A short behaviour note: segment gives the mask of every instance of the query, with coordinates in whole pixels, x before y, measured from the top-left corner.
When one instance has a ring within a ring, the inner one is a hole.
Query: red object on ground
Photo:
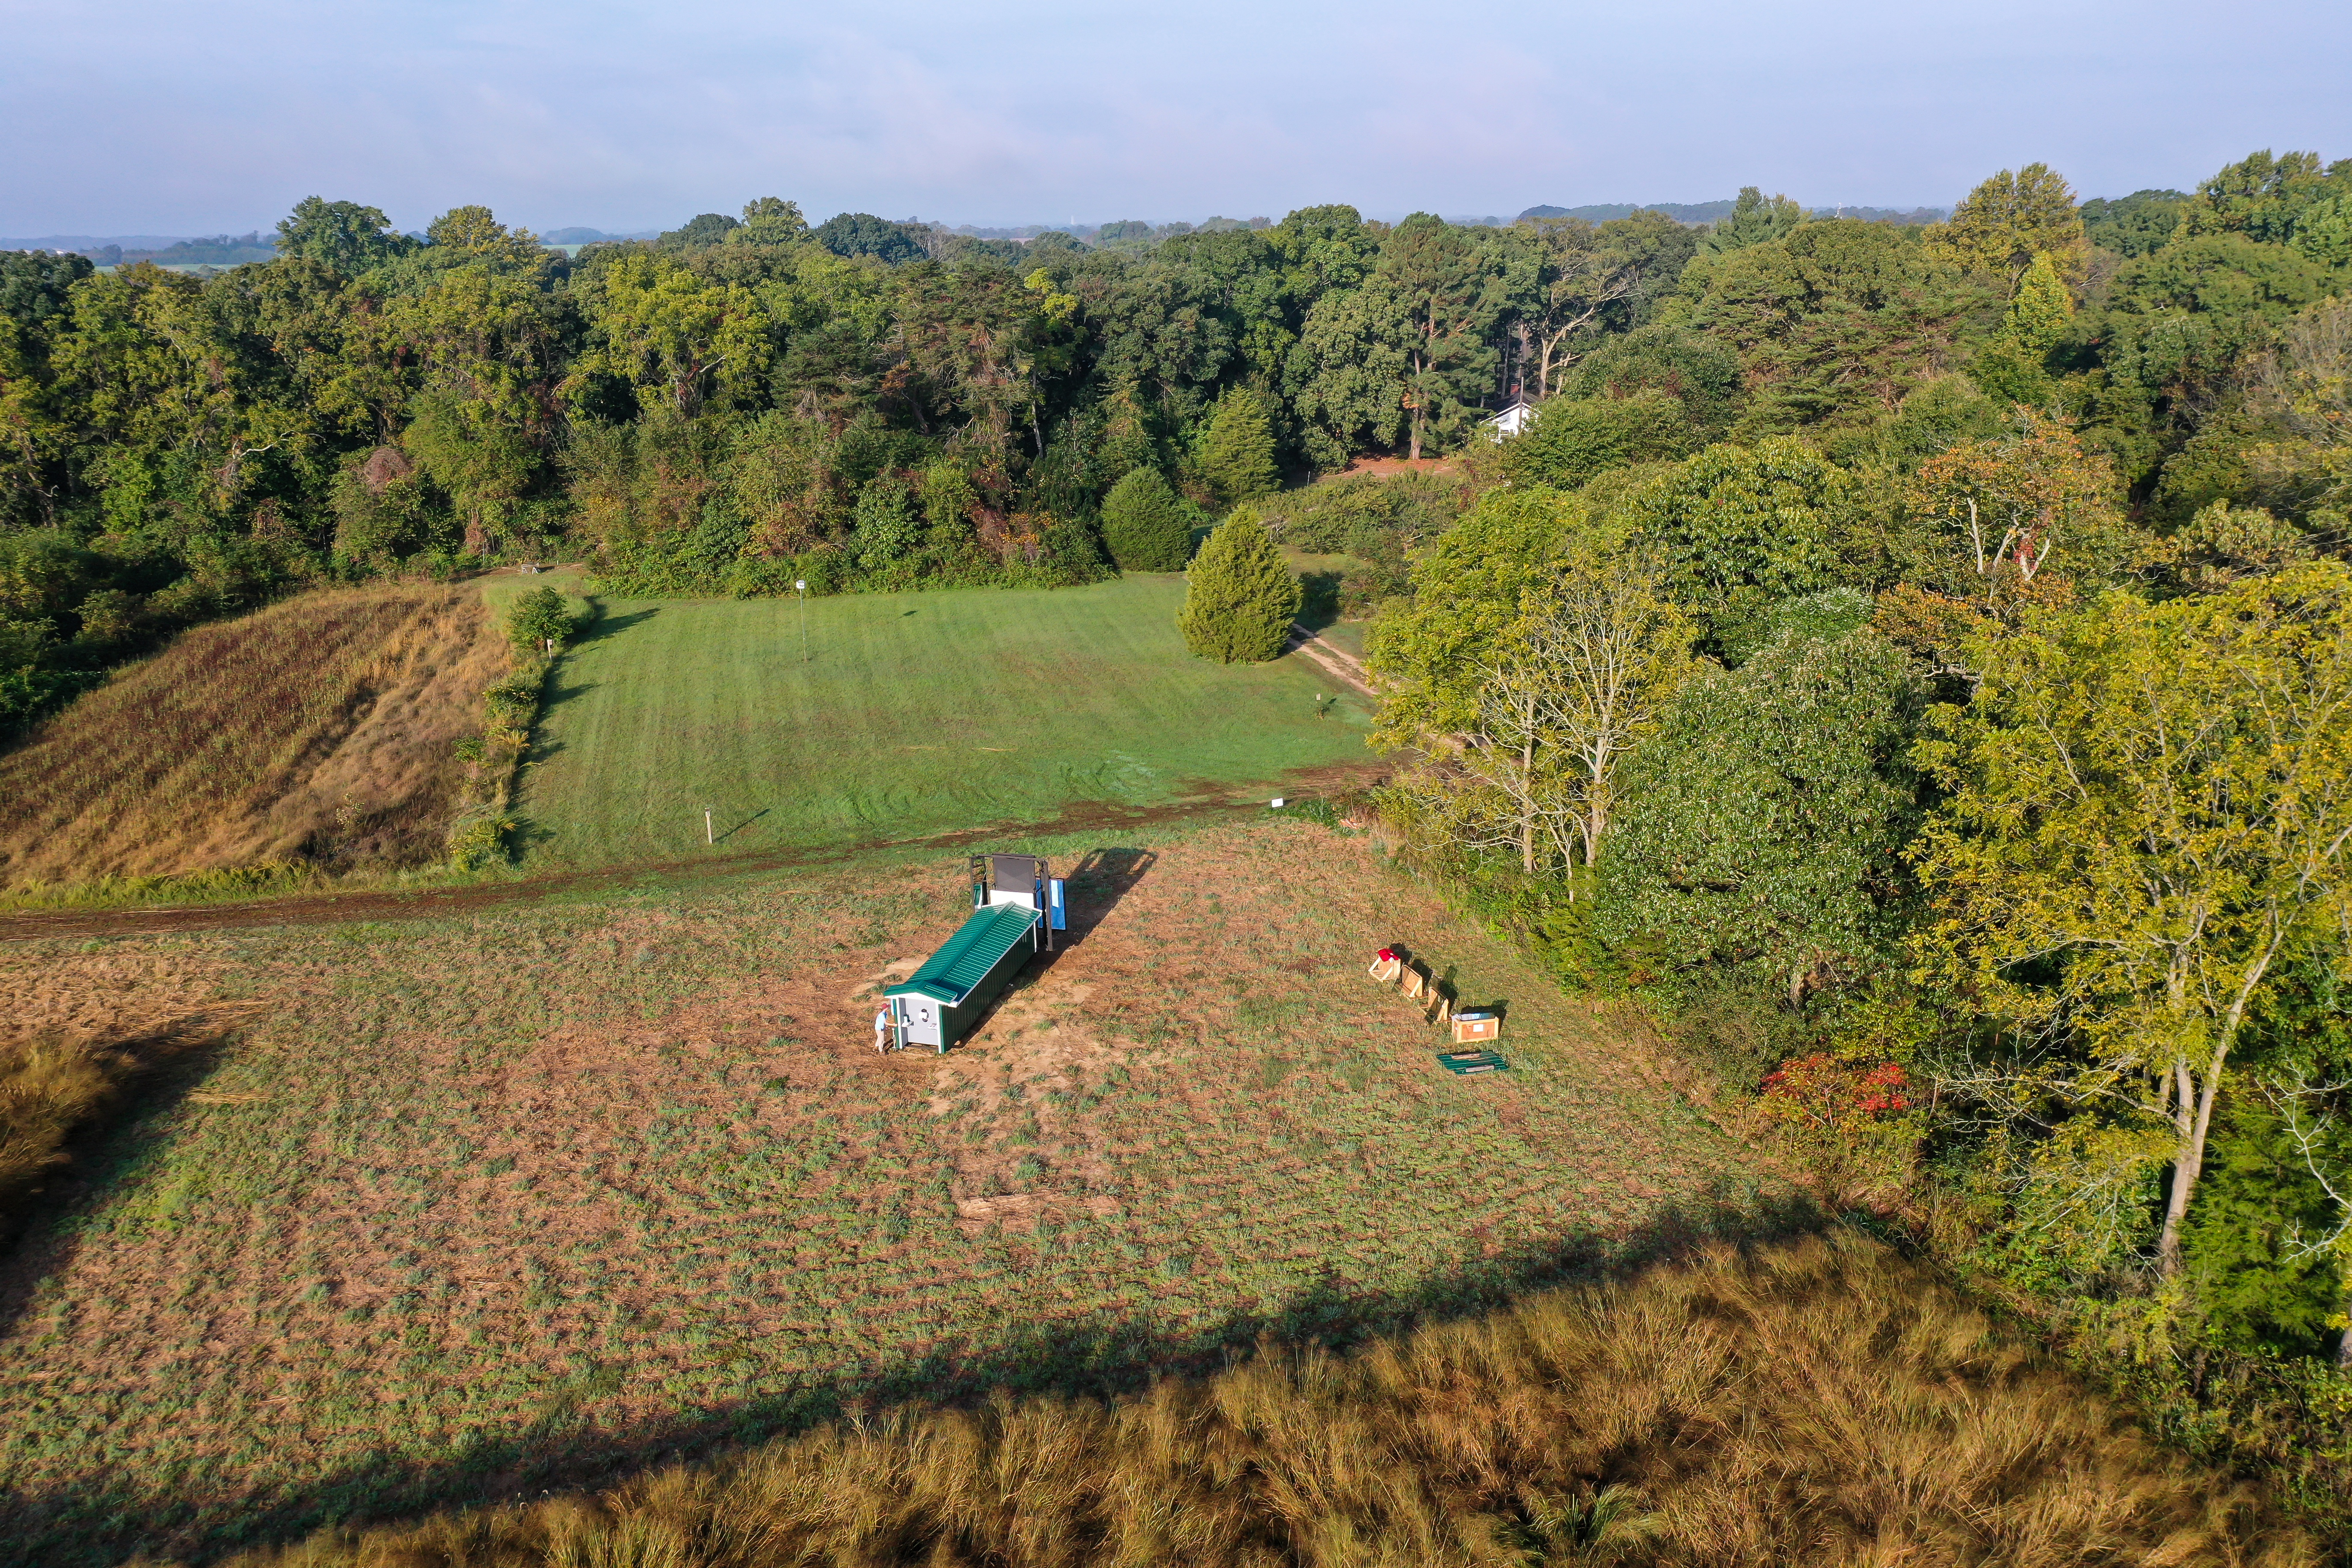
[[[1378,960],[1383,962],[1392,961],[1396,956],[1392,950],[1383,947],[1376,955]]]

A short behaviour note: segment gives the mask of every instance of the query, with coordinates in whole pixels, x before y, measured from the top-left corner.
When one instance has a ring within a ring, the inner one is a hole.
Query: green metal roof
[[[951,1005],[961,1001],[1017,942],[1028,940],[1038,912],[1022,906],[1007,904],[979,910],[907,981],[890,988],[887,994],[918,993]]]

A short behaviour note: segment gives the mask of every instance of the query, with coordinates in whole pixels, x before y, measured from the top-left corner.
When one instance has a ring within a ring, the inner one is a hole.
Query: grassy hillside
[[[0,1028],[92,1032],[118,1011],[152,1028],[239,1004],[254,1020],[241,1039],[167,1070],[140,1115],[86,1154],[0,1275],[0,1557],[67,1563],[288,1538],[328,1521],[586,1479],[662,1453],[786,1429],[858,1396],[1133,1385],[1151,1363],[1207,1364],[1263,1331],[1349,1335],[1414,1307],[1454,1305],[1699,1227],[1749,1201],[1759,1173],[1646,1069],[1643,1047],[1375,862],[1367,844],[1279,818],[1157,840],[1044,844],[1076,878],[1076,935],[955,1055],[873,1055],[872,987],[918,961],[964,916],[960,857],[534,903],[469,920],[338,928],[259,928],[0,948]],[[1435,1067],[1440,1033],[1362,973],[1371,949],[1409,942],[1470,998],[1507,1003],[1510,1074],[1460,1080]]]
[[[506,655],[480,597],[470,588],[406,585],[306,595],[236,620],[192,629],[160,655],[120,673],[0,756],[0,889],[200,871],[299,858],[328,868],[415,865],[439,857],[459,770],[453,744],[480,726],[480,693],[505,669]]]
[[[803,661],[799,608],[792,600],[609,602],[604,617],[559,665],[521,803],[534,836],[526,865],[562,868],[673,858],[704,849],[704,805],[713,805],[726,851],[872,840],[1000,822],[1043,822],[1077,803],[1146,804],[1202,791],[1278,783],[1287,770],[1367,762],[1363,710],[1350,700],[1318,709],[1331,682],[1290,658],[1265,666],[1218,667],[1190,658],[1174,626],[1181,579],[1143,576],[1056,592],[966,591],[814,599],[806,606],[809,659]]]
[[[1513,1568],[1610,1563],[1631,1568],[1751,1568],[1763,1564],[2056,1567],[2300,1568],[2318,1556],[2252,1489],[2156,1448],[2104,1402],[2011,1344],[1929,1272],[1851,1237],[1739,1255],[1725,1247],[1612,1289],[1544,1293],[1484,1317],[1378,1342],[1353,1355],[1273,1351],[1203,1382],[1171,1381],[1113,1405],[1055,1399],[995,1402],[972,1413],[909,1408],[769,1446],[707,1471],[675,1467],[592,1497],[492,1509],[243,1561],[253,1568],[368,1568],[392,1563],[497,1568],[596,1563],[744,1568],[773,1563],[995,1564],[1009,1568]]]

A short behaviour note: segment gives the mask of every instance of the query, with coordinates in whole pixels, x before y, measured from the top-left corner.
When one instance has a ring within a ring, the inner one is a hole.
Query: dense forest
[[[276,258],[207,278],[37,253],[0,256],[0,732],[18,728],[184,626],[314,584],[566,555],[621,593],[763,595],[1081,582],[1181,565],[1195,528],[1222,514],[1355,567],[1311,591],[1370,614],[1381,742],[1406,761],[1381,808],[1402,851],[1586,987],[1639,994],[1745,1097],[1741,1113],[1860,1207],[1901,1215],[1944,1256],[2049,1308],[2201,1441],[2259,1454],[2334,1504],[2352,1260],[2352,891],[2343,874],[2352,833],[2352,162],[2260,152],[2197,186],[2084,202],[2042,164],[1995,174],[1937,224],[1823,218],[1752,189],[1707,226],[1650,211],[1475,227],[1314,206],[1273,224],[988,241],[849,213],[815,226],[779,198],[569,258],[466,206],[406,237],[369,206],[307,199],[279,226]],[[1299,486],[1363,457],[1452,458],[1446,472]],[[1516,398],[1540,405],[1527,434],[1491,441],[1480,422]]]
[[[1385,226],[1336,205],[1092,250],[1053,232],[1014,244],[845,215],[811,227],[792,203],[766,197],[646,242],[589,246],[572,259],[464,206],[411,238],[367,206],[310,198],[278,226],[276,260],[204,279],[139,264],[97,273],[84,258],[17,252],[0,260],[0,706],[18,721],[174,628],[308,583],[397,570],[447,572],[501,555],[583,552],[619,586],[704,593],[1082,580],[1109,568],[1099,523],[1107,493],[1139,468],[1211,509],[1361,455],[1451,453],[1514,395],[1553,404],[1514,475],[1572,489],[1612,468],[1792,439],[1844,474],[1906,473],[1956,438],[1983,437],[2021,405],[2063,424],[2137,516],[2167,533],[2223,500],[2309,533],[2335,527],[2329,463],[2343,426],[2310,395],[2329,384],[2327,299],[2352,263],[2352,173],[2308,155],[2257,154],[2189,195],[2155,191],[2084,205],[2046,169],[1989,181],[1943,226],[1809,220],[1795,203],[1749,192],[1717,224],[1688,227],[1660,213],[1462,228],[1424,215]]]

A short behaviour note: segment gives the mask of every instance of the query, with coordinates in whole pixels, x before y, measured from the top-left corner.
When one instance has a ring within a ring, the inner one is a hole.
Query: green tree
[[[2176,190],[2149,188],[2116,200],[2095,198],[2082,205],[2080,211],[2088,241],[2094,246],[2126,257],[2143,256],[2161,247],[2179,227],[2190,197]]]
[[[2185,1265],[2213,1338],[2242,1349],[2296,1354],[2315,1349],[2345,1296],[2327,1242],[2340,1222],[2326,1186],[2315,1176],[2306,1157],[2316,1156],[2333,1171],[2343,1167],[2346,1151],[2339,1126],[2328,1124],[2319,1137],[2321,1115],[2283,1085],[2271,1092],[2232,1093],[2215,1121],[2198,1204],[2182,1227]],[[2311,1085],[2328,1100],[2332,1085]]]
[[[1695,436],[1684,404],[1662,392],[1644,390],[1625,398],[1599,395],[1580,399],[1555,398],[1543,405],[1533,426],[1505,443],[1503,464],[1513,481],[1549,485],[1562,489],[1575,489],[1598,475],[1630,464],[1677,459],[1688,454]]]
[[[2340,270],[2352,267],[2352,194],[2334,195],[2316,201],[2299,215],[2293,243],[2296,249],[2317,264]]]
[[[796,203],[772,196],[758,198],[744,205],[741,224],[725,234],[723,243],[732,245],[778,246],[796,244],[810,237],[811,229]]]
[[[425,233],[431,245],[466,258],[522,269],[543,268],[551,255],[530,230],[511,229],[496,219],[490,208],[477,204],[454,208],[429,223]]]
[[[1837,539],[1856,502],[1856,481],[1811,447],[1789,437],[1772,437],[1750,447],[1719,444],[1652,479],[1630,496],[1623,512],[1631,526],[1661,554],[1674,596],[1701,618],[1717,650],[1736,658],[1759,636],[1772,602],[1832,587],[1838,571]]]
[[[1570,541],[1548,579],[1521,595],[1518,615],[1483,653],[1472,672],[1474,725],[1448,741],[1458,746],[1455,769],[1427,780],[1448,796],[1439,816],[1463,847],[1507,848],[1517,856],[1522,874],[1596,864],[1612,822],[1622,765],[1654,729],[1691,668],[1692,623],[1663,593],[1662,574],[1653,561],[1588,533]],[[1405,718],[1384,700],[1383,727],[1394,731]]]
[[[2305,213],[2320,202],[2352,194],[2352,158],[2324,165],[2315,152],[2294,152],[2275,155],[2266,148],[2228,166],[2200,184],[2186,213],[2185,226],[2189,236],[2239,232],[2258,242],[2282,245],[2293,239]]]
[[[2063,278],[2071,283],[2080,280],[2087,243],[2073,190],[2067,180],[2045,164],[2037,162],[2016,171],[2003,170],[1979,184],[1956,206],[1948,221],[1929,230],[1928,246],[1961,267],[1999,278],[2005,292],[2013,294],[2037,255],[2052,256]]]
[[[1958,443],[1922,464],[1907,504],[1933,532],[1913,544],[1901,566],[1912,583],[1995,610],[2022,598],[2049,597],[2057,581],[2104,587],[2158,554],[2155,542],[2135,528],[2121,510],[2120,486],[2105,455],[2085,449],[2076,433],[2053,421],[2021,411],[1999,437]]]
[[[762,392],[773,353],[772,325],[755,293],[746,287],[710,279],[663,254],[626,255],[597,272],[583,291],[593,302],[601,342],[575,358],[566,384],[577,393],[595,375],[610,375],[629,384],[643,407],[663,404],[678,415],[691,417],[715,395],[733,404],[751,403]]]
[[[1303,601],[1303,590],[1255,512],[1241,507],[1213,531],[1188,570],[1185,598],[1177,621],[1190,649],[1197,656],[1223,663],[1266,661],[1280,655]]]
[[[1642,269],[1634,259],[1604,241],[1599,229],[1579,218],[1521,219],[1521,226],[1533,235],[1537,248],[1537,274],[1532,296],[1522,310],[1520,321],[1537,366],[1536,397],[1550,398],[1556,374],[1580,357],[1568,346],[1583,332],[1598,339],[1608,307],[1629,297],[1641,281]]]
[[[405,255],[415,249],[415,241],[394,229],[388,217],[379,209],[347,201],[327,202],[316,195],[303,198],[277,226],[277,247],[279,257],[313,259],[346,277],[355,277],[381,262]]]
[[[706,213],[696,216],[677,230],[664,232],[656,241],[657,246],[666,250],[686,249],[721,244],[740,225],[738,220],[719,213]]]
[[[1870,601],[1848,589],[1791,625],[1738,669],[1703,676],[1685,688],[1654,740],[1635,752],[1627,768],[1616,837],[1601,864],[1601,934],[1614,942],[1640,942],[1676,967],[1715,963],[1746,966],[1772,980],[1799,1005],[1809,993],[1856,976],[1895,950],[1905,884],[1895,856],[1916,826],[1916,777],[1907,756],[1919,696],[1904,655],[1864,625]],[[1806,618],[1838,635],[1807,635]]]
[[[1102,506],[1102,533],[1115,563],[1121,571],[1164,572],[1183,570],[1190,550],[1192,512],[1155,468],[1139,467],[1128,472],[1109,491]]]
[[[2074,314],[2074,302],[2049,253],[2038,253],[2022,277],[2010,304],[2005,322],[2005,332],[2026,353],[2039,357],[2058,343]]]
[[[1402,324],[1409,457],[1417,461],[1428,436],[1454,434],[1463,423],[1465,405],[1475,402],[1490,383],[1493,351],[1487,337],[1500,312],[1500,300],[1490,286],[1489,262],[1464,230],[1426,213],[1411,216],[1386,237],[1371,291],[1384,296],[1384,307],[1396,312]]]
[[[535,653],[559,647],[572,637],[577,623],[562,594],[554,588],[542,586],[521,595],[509,609],[505,624],[509,642],[528,652]]]
[[[1339,469],[1357,452],[1394,448],[1402,434],[1410,371],[1404,321],[1385,290],[1338,288],[1323,294],[1307,313],[1287,358],[1286,378],[1301,426],[1301,438],[1309,457],[1324,469]]]
[[[1802,206],[1782,194],[1765,199],[1757,186],[1742,187],[1731,213],[1714,224],[1699,241],[1700,253],[1712,256],[1725,254],[1755,244],[1782,238],[1805,220]]]
[[[1202,440],[1199,458],[1200,467],[1224,502],[1233,505],[1276,489],[1279,483],[1274,433],[1264,399],[1253,389],[1236,386],[1220,397]]]
[[[2273,972],[2314,942],[2341,943],[2352,904],[2344,868],[2352,833],[2352,569],[2326,561],[2159,605],[2113,593],[2080,614],[2046,609],[1979,638],[1970,652],[1979,680],[1967,706],[1938,708],[1917,754],[1948,795],[1911,852],[1936,906],[1918,941],[1922,977],[1955,988],[2045,1047],[2017,1095],[2108,1111],[2169,1132],[2173,1174],[2158,1257],[2168,1275],[2179,1268],[2181,1233],[2239,1036]]]
[[[1946,370],[1956,356],[1960,329],[1972,311],[1992,303],[1990,286],[1964,277],[1911,234],[1894,226],[1845,219],[1805,223],[1780,239],[1765,241],[1695,263],[1683,277],[1675,310],[1684,323],[1712,337],[1738,354],[1748,393],[1743,428],[1765,433],[1825,422],[1856,423],[1891,412],[1914,387]]]
[[[1411,572],[1412,598],[1382,613],[1368,643],[1368,664],[1379,680],[1382,698],[1371,739],[1383,749],[1423,748],[1475,727],[1481,668],[1491,651],[1509,639],[1528,598],[1547,587],[1587,520],[1576,499],[1540,486],[1493,490],[1414,558]]]

